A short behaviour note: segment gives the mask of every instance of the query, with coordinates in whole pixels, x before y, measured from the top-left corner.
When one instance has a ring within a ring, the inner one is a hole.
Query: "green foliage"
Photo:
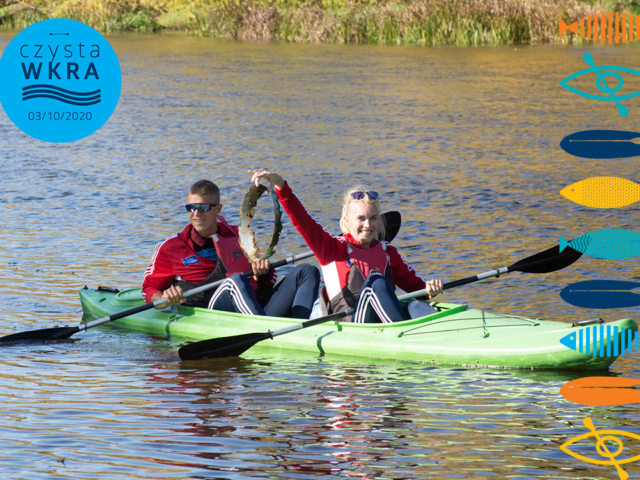
[[[559,39],[557,32],[559,17],[568,22],[602,11],[640,9],[634,2],[610,0],[586,0],[582,2],[575,0],[30,0],[38,11],[26,10],[1,20],[5,28],[19,29],[44,18],[72,18],[88,24],[103,32],[126,31],[148,32],[163,29],[181,30],[193,35],[243,39],[276,40],[299,42],[327,42],[384,44],[457,45],[506,44],[554,41],[581,41],[580,37],[565,35]]]

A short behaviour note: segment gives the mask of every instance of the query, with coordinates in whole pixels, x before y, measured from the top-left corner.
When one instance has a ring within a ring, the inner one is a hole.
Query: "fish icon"
[[[600,465],[614,465],[621,480],[627,480],[629,476],[620,466],[625,464],[634,462],[640,459],[640,455],[617,461],[615,458],[623,451],[623,443],[619,438],[613,435],[632,438],[640,440],[640,436],[630,432],[614,430],[596,430],[590,417],[583,419],[583,424],[591,431],[571,439],[560,446],[561,450],[579,460],[589,463]],[[610,459],[605,461],[583,456],[572,451],[568,447],[581,440],[593,436],[596,440],[596,451],[600,456]],[[612,453],[606,443],[607,441],[617,443],[617,450]]]
[[[640,184],[623,178],[602,176],[604,177],[593,177],[576,182],[566,187],[560,191],[561,195],[578,204],[593,208],[620,208],[634,203],[640,201]]]
[[[567,303],[578,307],[596,309],[628,308],[640,306],[640,295],[632,290],[640,288],[640,283],[628,281],[610,280],[589,280],[574,283],[567,286],[560,293],[560,297]]]
[[[560,81],[560,85],[564,88],[572,92],[585,98],[601,101],[613,101],[617,105],[619,113],[623,118],[629,113],[628,108],[621,104],[621,100],[633,98],[640,95],[640,91],[636,91],[625,95],[616,96],[616,94],[622,87],[624,83],[621,75],[615,72],[627,72],[640,76],[640,71],[624,67],[614,66],[606,66],[596,67],[595,63],[591,54],[587,52],[583,55],[583,59],[591,68],[580,71],[571,75]],[[569,81],[589,73],[594,73],[597,75],[596,84],[596,88],[607,95],[595,95],[581,91],[569,85]],[[608,77],[613,77],[618,84],[613,88],[609,86],[606,79]]]
[[[617,356],[634,351],[640,350],[640,338],[637,331],[637,324],[635,329],[609,325],[601,324],[581,328],[571,333],[560,339],[561,344],[577,352],[596,357],[606,357]]]
[[[568,25],[561,18],[560,21],[559,35],[563,35],[566,31],[570,31],[583,38],[604,43],[622,43],[631,42],[640,38],[640,18],[631,14],[615,12],[606,12],[583,18]]]
[[[640,155],[640,133],[623,131],[607,130],[588,130],[574,133],[564,138],[560,143],[560,147],[566,152],[575,156],[593,159],[602,159],[625,158],[632,157]]]
[[[601,406],[623,405],[627,404],[640,403],[640,390],[633,388],[634,387],[640,385],[640,380],[634,378],[612,377],[584,377],[566,383],[561,387],[560,394],[570,401],[584,405]]]
[[[613,260],[628,259],[640,255],[640,234],[634,231],[622,229],[601,229],[580,236],[570,241],[565,240],[562,236],[559,236],[560,245],[559,250],[561,253],[565,248],[570,247],[577,251],[595,258]]]

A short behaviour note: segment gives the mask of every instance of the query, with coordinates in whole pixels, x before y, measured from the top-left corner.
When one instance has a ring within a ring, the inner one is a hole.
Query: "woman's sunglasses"
[[[200,203],[196,203],[194,204],[189,204],[185,205],[186,210],[190,213],[194,213],[197,210],[203,213],[209,212],[211,210],[215,207],[219,205],[220,204],[210,204]]]
[[[359,191],[355,192],[352,192],[351,195],[354,200],[359,200],[363,199],[365,195],[369,197],[371,200],[375,200],[378,198],[379,194],[378,192],[372,191],[367,191],[365,192]]]

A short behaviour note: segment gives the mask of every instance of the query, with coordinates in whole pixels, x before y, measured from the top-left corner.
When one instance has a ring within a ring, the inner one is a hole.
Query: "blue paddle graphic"
[[[640,295],[633,290],[640,288],[640,283],[630,281],[608,280],[589,280],[571,284],[565,287],[560,293],[561,298],[566,302],[572,305],[584,308],[598,309],[625,308],[640,306]]]
[[[626,158],[640,155],[640,133],[628,131],[604,130],[588,130],[571,134],[564,138],[560,143],[560,147],[566,152],[575,156],[593,159],[603,159]]]

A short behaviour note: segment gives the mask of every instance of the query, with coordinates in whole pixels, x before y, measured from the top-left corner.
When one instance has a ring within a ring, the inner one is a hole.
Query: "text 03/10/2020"
[[[31,121],[42,121],[46,120],[61,121],[88,121],[92,120],[92,116],[91,112],[28,112],[28,119]]]

